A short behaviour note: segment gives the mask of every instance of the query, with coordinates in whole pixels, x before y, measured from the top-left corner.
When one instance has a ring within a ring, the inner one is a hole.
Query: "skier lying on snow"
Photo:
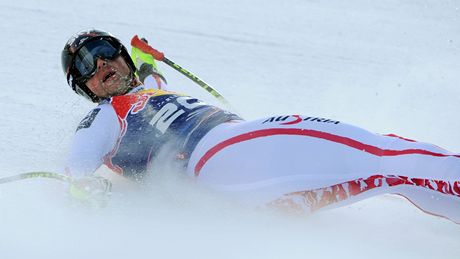
[[[425,212],[447,218],[460,224],[460,155],[451,153],[432,144],[422,143],[393,135],[377,135],[357,127],[333,120],[297,115],[274,116],[247,122],[235,114],[204,103],[194,98],[165,90],[164,78],[157,72],[155,63],[151,56],[133,47],[133,59],[117,38],[107,32],[96,30],[88,30],[77,33],[67,42],[62,53],[62,64],[68,83],[76,93],[98,104],[82,121],[77,129],[65,172],[77,179],[70,189],[70,194],[81,199],[88,199],[107,190],[108,181],[91,175],[104,163],[115,172],[138,181],[155,166],[155,162],[178,165],[184,173],[217,190],[244,196],[256,205],[266,205],[312,211],[323,208],[340,206],[379,194],[392,193],[404,196]],[[160,161],[151,162],[161,152],[168,154]]]

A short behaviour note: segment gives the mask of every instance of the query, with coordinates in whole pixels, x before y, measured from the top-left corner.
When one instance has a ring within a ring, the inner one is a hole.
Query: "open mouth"
[[[109,71],[103,78],[102,82],[104,83],[105,82],[115,75],[116,74],[115,71]]]

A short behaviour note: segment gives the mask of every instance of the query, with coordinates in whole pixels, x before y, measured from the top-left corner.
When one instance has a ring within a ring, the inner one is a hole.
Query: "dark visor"
[[[121,45],[108,41],[104,39],[98,39],[100,40],[91,41],[87,43],[78,50],[74,57],[74,61],[73,66],[76,71],[75,77],[88,79],[95,74],[97,66],[97,58],[105,59],[110,60],[115,58],[119,56],[121,52]]]

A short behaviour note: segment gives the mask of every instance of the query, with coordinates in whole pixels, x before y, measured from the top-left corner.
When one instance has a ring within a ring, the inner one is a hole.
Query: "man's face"
[[[130,69],[124,60],[121,56],[120,56],[112,60],[103,60],[99,58],[97,60],[97,68],[96,72],[86,83],[87,86],[93,93],[102,98],[124,94],[130,86],[132,82],[131,73]]]

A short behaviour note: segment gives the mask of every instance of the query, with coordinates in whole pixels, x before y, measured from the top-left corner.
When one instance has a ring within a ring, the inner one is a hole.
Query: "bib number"
[[[205,104],[199,101],[190,104],[187,101],[193,98],[188,97],[177,97],[176,102],[180,105],[170,102],[163,106],[154,116],[149,123],[149,124],[158,129],[163,135],[173,122],[180,116],[186,112],[186,110],[190,110],[199,107]]]

